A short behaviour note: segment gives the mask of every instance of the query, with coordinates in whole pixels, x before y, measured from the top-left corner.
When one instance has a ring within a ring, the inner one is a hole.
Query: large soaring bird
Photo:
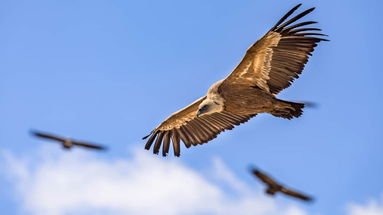
[[[220,132],[231,129],[235,126],[245,122],[259,113],[269,113],[275,116],[290,119],[301,116],[304,104],[277,99],[275,95],[284,89],[290,86],[294,79],[298,78],[314,49],[320,41],[327,41],[320,36],[328,36],[317,32],[321,30],[308,26],[317,22],[311,21],[293,23],[313,11],[314,7],[288,19],[301,5],[301,3],[293,8],[276,23],[266,34],[248,49],[243,59],[230,75],[223,80],[217,82],[210,87],[206,95],[181,110],[174,113],[164,121],[148,135],[144,139],[149,138],[145,146],[148,151],[154,142],[153,152],[157,154],[163,144],[162,155],[166,156],[169,150],[170,144],[172,142],[175,157],[180,155],[180,140],[188,147],[205,143],[215,138]]]
[[[254,168],[251,170],[254,176],[255,176],[259,179],[264,183],[266,184],[267,188],[265,192],[270,195],[274,195],[278,192],[280,192],[286,195],[296,198],[306,201],[310,201],[313,199],[312,198],[306,195],[288,188],[280,184],[273,179],[269,176],[257,169]]]
[[[76,141],[72,139],[68,138],[65,138],[50,134],[43,132],[35,131],[31,131],[32,134],[38,137],[53,140],[61,143],[64,148],[65,149],[69,149],[73,147],[74,146],[79,146],[87,148],[100,150],[104,150],[107,149],[103,146],[92,144],[86,142]]]

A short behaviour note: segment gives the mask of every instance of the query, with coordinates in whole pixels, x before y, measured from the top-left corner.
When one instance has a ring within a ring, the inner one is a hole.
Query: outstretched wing
[[[88,143],[87,142],[73,141],[74,146],[75,145],[84,147],[94,149],[102,150],[106,150],[106,147],[99,145]]]
[[[55,135],[50,134],[43,132],[35,131],[31,131],[31,133],[35,136],[47,139],[49,139],[62,142],[66,140],[65,139],[61,137],[59,137]]]
[[[188,149],[192,145],[196,145],[205,143],[215,138],[220,133],[225,130],[234,128],[234,126],[247,121],[255,115],[239,115],[223,112],[210,114],[197,117],[196,114],[199,104],[207,97],[202,97],[183,109],[173,114],[163,122],[147,136],[142,139],[149,138],[145,146],[145,149],[149,150],[154,142],[153,153],[158,154],[162,144],[162,155],[166,156],[169,151],[170,144],[172,141],[174,154],[176,156],[180,156],[180,142],[182,141]]]
[[[280,186],[276,181],[264,173],[257,169],[253,169],[252,172],[253,174],[263,182],[269,186],[273,187]]]
[[[314,8],[309,9],[286,21],[301,4],[299,4],[292,9],[285,15],[259,40],[248,49],[243,59],[230,75],[226,78],[223,84],[227,84],[246,83],[251,86],[256,86],[270,93],[275,94],[290,86],[294,79],[298,78],[314,49],[320,41],[325,41],[327,40],[316,36],[328,36],[316,32],[322,29],[306,27],[317,22],[311,21],[302,22],[292,25],[296,21],[303,17],[314,10]]]
[[[296,191],[289,189],[285,187],[282,187],[281,191],[279,191],[287,195],[303,200],[307,201],[311,201],[313,200],[312,197],[310,197],[306,195]]]

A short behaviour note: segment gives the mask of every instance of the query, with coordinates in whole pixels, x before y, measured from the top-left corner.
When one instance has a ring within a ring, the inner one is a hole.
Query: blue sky
[[[380,70],[382,43],[381,37],[382,3],[378,1],[232,1],[108,1],[64,1],[54,0],[18,1],[0,0],[0,115],[2,119],[0,123],[0,149],[17,158],[34,159],[42,148],[50,143],[30,137],[28,131],[33,128],[110,145],[109,153],[92,155],[105,162],[132,157],[131,148],[143,149],[144,142],[140,139],[169,115],[205,94],[210,85],[228,75],[241,59],[246,49],[269,29],[287,11],[298,3],[303,3],[303,9],[315,6],[316,10],[305,19],[319,21],[318,25],[330,38],[330,42],[321,43],[313,54],[300,79],[277,97],[283,99],[297,101],[312,101],[319,105],[315,108],[307,108],[301,118],[289,121],[264,114],[256,117],[249,122],[221,135],[216,139],[205,145],[182,150],[182,156],[175,160],[200,174],[207,171],[206,167],[214,157],[218,157],[236,177],[243,182],[256,188],[261,186],[247,173],[248,164],[254,164],[269,172],[282,181],[314,195],[318,199],[314,204],[306,205],[289,200],[311,214],[346,214],[344,206],[353,203],[364,203],[371,199],[378,199],[383,193],[383,174],[381,170],[383,162],[381,98],[383,94],[380,84],[383,74]],[[4,170],[0,176],[0,208],[6,214],[21,214],[24,196],[15,191],[15,185]],[[166,163],[174,158],[161,158]],[[30,161],[36,166],[38,161]],[[152,157],[151,152],[143,151]]]

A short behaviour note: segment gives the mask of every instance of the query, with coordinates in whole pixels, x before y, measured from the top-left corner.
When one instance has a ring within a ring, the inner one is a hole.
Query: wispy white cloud
[[[305,211],[297,206],[279,202],[273,199],[266,197],[260,192],[254,191],[232,173],[221,160],[217,158],[213,160],[210,173],[234,190],[235,195],[230,191],[203,174],[187,166],[176,159],[164,159],[156,157],[142,150],[134,150],[130,158],[118,160],[105,160],[91,154],[78,151],[71,153],[63,153],[53,148],[44,149],[38,156],[21,159],[10,153],[1,153],[8,167],[5,172],[11,177],[25,211],[34,215],[98,214],[98,213],[115,215],[126,214],[135,214],[139,215],[150,214],[163,215],[212,214],[229,215],[233,214],[250,215],[307,215]]]
[[[383,215],[383,195],[379,198],[381,199],[376,200],[372,199],[367,202],[368,203],[364,205],[356,204],[352,204],[348,206],[348,214],[351,215]]]

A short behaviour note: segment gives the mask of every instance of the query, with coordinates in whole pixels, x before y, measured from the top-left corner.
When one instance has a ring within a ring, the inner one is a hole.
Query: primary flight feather
[[[306,27],[317,22],[309,21],[292,24],[314,10],[314,8],[309,9],[293,17],[288,19],[301,5],[301,3],[293,8],[276,23],[266,34],[249,48],[241,62],[227,78],[217,82],[210,87],[206,95],[179,111],[173,114],[164,121],[148,135],[144,139],[149,138],[144,148],[149,150],[154,142],[153,152],[158,154],[162,145],[162,155],[166,156],[172,143],[175,156],[180,156],[180,143],[183,142],[187,148],[210,141],[223,131],[231,129],[235,126],[245,122],[259,113],[269,113],[275,116],[290,119],[301,116],[304,104],[280,100],[275,97],[280,91],[290,86],[294,79],[298,78],[314,49],[320,41],[327,41],[319,36],[327,36],[316,32],[320,31],[319,28]]]

